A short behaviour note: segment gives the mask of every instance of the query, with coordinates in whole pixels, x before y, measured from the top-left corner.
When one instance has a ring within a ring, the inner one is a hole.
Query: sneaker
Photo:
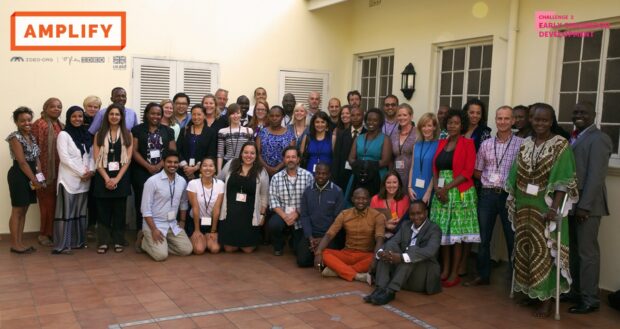
[[[387,304],[395,298],[395,292],[389,289],[384,289],[384,290],[380,292],[372,298],[372,301],[373,305],[383,305]]]
[[[322,276],[327,277],[337,277],[338,275],[337,273],[328,267],[324,267],[326,268],[321,272]]]
[[[369,274],[365,272],[366,273],[357,273],[354,278],[354,280],[362,282],[368,283],[369,279]]]

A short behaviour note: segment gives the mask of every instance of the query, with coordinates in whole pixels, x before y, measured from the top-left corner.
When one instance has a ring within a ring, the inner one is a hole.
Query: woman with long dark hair
[[[318,163],[324,163],[330,166],[332,162],[334,145],[335,139],[329,128],[330,117],[324,112],[317,112],[311,119],[309,132],[303,139],[300,150],[302,156],[304,168],[312,173],[315,173],[315,168]]]
[[[53,228],[53,254],[64,254],[71,253],[71,249],[79,249],[85,247],[87,243],[87,212],[88,193],[95,168],[92,146],[92,136],[83,124],[85,113],[83,109],[78,106],[71,106],[66,113],[65,129],[58,135],[57,144],[57,149],[60,161],[58,173],[56,212]]]
[[[484,103],[480,100],[476,98],[471,98],[463,107],[463,111],[467,116],[468,120],[468,124],[464,133],[464,136],[473,140],[476,152],[477,152],[482,142],[491,137],[491,129],[486,124],[486,108]]]
[[[190,216],[191,220],[187,222],[187,232],[190,237],[193,247],[194,254],[202,254],[207,250],[212,253],[217,253],[220,249],[217,230],[224,196],[225,186],[222,180],[215,178],[217,173],[215,159],[207,157],[201,160],[200,177],[189,182],[186,189],[188,194],[188,199],[191,206]]]
[[[110,245],[114,244],[114,251],[118,253],[123,252],[124,237],[126,218],[126,201],[131,192],[131,186],[128,171],[133,152],[133,137],[126,127],[124,106],[119,104],[112,104],[107,108],[100,128],[95,135],[94,155],[97,173],[94,179],[95,188],[94,193],[96,199],[99,216],[97,226],[97,234],[98,248],[97,253],[104,254],[108,251]]]
[[[242,147],[239,157],[231,161],[229,165],[225,166],[219,177],[225,180],[225,191],[220,219],[221,218],[219,238],[226,252],[232,252],[240,249],[246,253],[253,252],[261,241],[261,232],[260,227],[265,223],[265,214],[268,205],[269,177],[258,159],[258,149],[255,143],[247,142]]]
[[[382,180],[379,192],[371,198],[370,207],[372,208],[385,210],[384,215],[386,216],[385,233],[385,238],[388,239],[394,235],[400,226],[402,218],[408,213],[410,202],[404,188],[403,182],[398,172],[393,170],[388,172],[383,180]]]
[[[208,156],[215,158],[217,155],[217,133],[208,127],[206,123],[206,109],[201,105],[197,104],[191,107],[191,121],[182,129],[176,144],[180,158],[179,168],[181,169],[178,173],[187,180],[195,179],[200,168],[200,160]]]

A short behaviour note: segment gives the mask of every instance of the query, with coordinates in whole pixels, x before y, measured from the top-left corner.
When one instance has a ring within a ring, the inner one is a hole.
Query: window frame
[[[377,58],[377,69],[375,77],[376,78],[375,89],[375,95],[373,95],[375,102],[374,106],[368,106],[371,107],[376,107],[383,108],[383,101],[380,89],[381,73],[381,57],[392,57],[392,62],[391,60],[392,68],[391,77],[392,85],[388,87],[387,94],[382,96],[384,97],[390,94],[394,94],[394,77],[395,59],[396,59],[394,50],[392,47],[391,49],[387,49],[355,54],[354,56],[355,70],[354,83],[355,89],[359,91],[362,95],[361,103],[361,107],[367,110],[364,106],[364,98],[368,98],[368,95],[364,95],[362,91],[362,84],[363,62],[368,59]],[[348,99],[342,100],[343,105],[348,103]]]

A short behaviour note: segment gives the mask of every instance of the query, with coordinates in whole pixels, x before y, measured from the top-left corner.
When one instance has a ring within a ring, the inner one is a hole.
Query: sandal
[[[98,255],[99,254],[103,254],[107,253],[108,249],[108,246],[106,245],[100,245],[97,250]]]
[[[43,246],[48,247],[50,247],[54,244],[53,243],[49,237],[42,235],[38,237],[38,243]]]
[[[122,245],[116,244],[114,247],[114,252],[117,253],[122,253],[124,250],[124,246]]]

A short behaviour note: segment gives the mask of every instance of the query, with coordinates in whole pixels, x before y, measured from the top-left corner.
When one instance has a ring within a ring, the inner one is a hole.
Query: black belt
[[[486,190],[487,190],[497,194],[508,193],[506,192],[505,192],[503,188],[497,187],[484,187],[481,189]]]

